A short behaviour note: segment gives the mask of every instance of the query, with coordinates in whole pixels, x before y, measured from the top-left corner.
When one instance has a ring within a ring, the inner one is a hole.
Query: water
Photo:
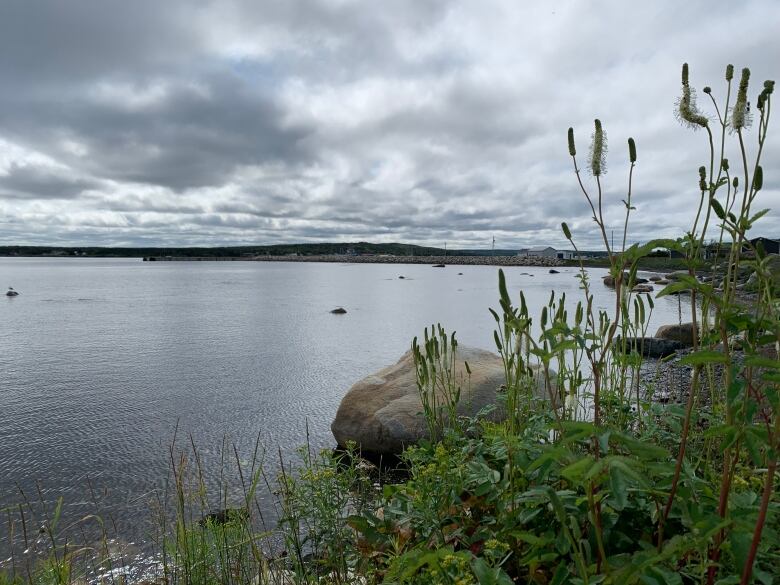
[[[449,332],[455,330],[461,343],[493,350],[493,321],[487,307],[497,307],[497,267],[452,265],[444,269],[410,265],[233,262],[147,263],[133,259],[32,259],[0,258],[0,285],[15,287],[21,296],[0,300],[0,509],[19,500],[19,488],[32,495],[39,484],[45,501],[52,503],[61,495],[71,516],[95,510],[88,484],[97,493],[102,513],[109,512],[126,539],[144,539],[151,491],[163,486],[169,470],[169,449],[177,424],[179,442],[193,438],[208,469],[216,469],[223,440],[236,444],[240,452],[249,457],[257,438],[272,452],[281,447],[285,457],[305,441],[307,425],[314,447],[334,446],[329,427],[342,396],[354,381],[396,360],[430,323],[441,322]],[[580,296],[574,268],[551,276],[546,268],[505,268],[512,298],[522,288],[535,315],[554,289],[572,299]],[[649,331],[679,318],[676,298],[658,299]],[[611,311],[615,294],[595,280],[605,271],[593,270],[597,305]],[[331,308],[345,306],[347,315],[332,315]]]

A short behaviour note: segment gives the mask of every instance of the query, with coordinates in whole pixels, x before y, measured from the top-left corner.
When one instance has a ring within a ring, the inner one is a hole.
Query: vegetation
[[[530,314],[522,293],[513,301],[501,273],[495,339],[507,375],[499,406],[507,419],[493,424],[483,416],[459,420],[455,408],[465,382],[456,378],[451,367],[458,340],[439,327],[426,331],[421,345],[413,341],[420,392],[430,439],[402,454],[409,478],[401,483],[378,483],[354,452],[314,454],[306,447],[296,473],[282,461],[278,478],[269,480],[257,453],[249,469],[237,462],[242,488],[238,510],[201,521],[209,503],[195,451],[171,457],[175,489],[161,497],[159,532],[160,574],[166,583],[244,583],[587,584],[771,584],[780,573],[780,491],[777,480],[780,443],[780,306],[769,264],[775,260],[750,247],[747,233],[767,211],[756,209],[763,182],[761,159],[769,125],[773,82],[765,82],[751,113],[747,104],[749,70],[743,69],[734,99],[733,66],[726,67],[724,100],[719,106],[709,86],[702,91],[712,101],[713,115],[701,113],[685,64],[677,116],[685,125],[703,132],[709,149],[698,178],[698,209],[689,232],[679,239],[625,246],[633,208],[633,175],[638,161],[636,143],[628,138],[629,170],[622,245],[611,248],[602,214],[607,145],[605,128],[596,120],[584,178],[571,128],[567,143],[576,178],[604,241],[615,286],[615,305],[608,311],[595,307],[587,271],[581,270],[582,299],[575,301],[553,293],[538,318]],[[638,265],[658,246],[678,251],[689,274],[664,288],[658,295],[689,294],[690,318],[698,332],[692,352],[681,360],[692,368],[691,386],[682,405],[653,402],[654,384],[643,379],[642,358],[626,341],[645,334],[654,299],[631,293]],[[53,522],[44,529],[51,536],[50,557],[38,565],[14,565],[0,583],[61,583],[80,578],[72,561],[79,556],[64,549]],[[703,243],[713,236],[720,243],[734,242],[716,270],[717,281],[703,283],[695,277],[703,265]],[[757,301],[749,306],[736,303],[738,274],[745,268],[754,272]],[[277,517],[268,531],[258,503],[260,488],[276,496]],[[726,140],[735,140],[741,160],[732,164],[724,157]],[[748,160],[747,136],[751,118],[756,128],[753,160]],[[573,231],[564,222],[562,232],[576,249]],[[433,399],[436,388],[444,388],[443,399]],[[218,500],[227,508],[227,490]]]

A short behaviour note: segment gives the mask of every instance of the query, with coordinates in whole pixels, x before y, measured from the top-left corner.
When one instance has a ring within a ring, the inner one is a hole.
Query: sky
[[[707,134],[682,127],[674,118],[682,62],[688,62],[701,107],[717,127],[714,111],[701,90],[707,84],[721,105],[725,96],[724,66],[751,67],[750,99],[753,103],[764,79],[780,79],[780,1],[628,1],[252,0],[3,0],[0,13],[0,244],[147,246],[202,246],[364,241],[476,248],[505,248],[544,245],[567,247],[559,223],[567,221],[580,248],[599,249],[599,232],[576,178],[566,144],[567,128],[574,127],[580,167],[585,168],[594,118],[601,119],[609,141],[603,208],[609,234],[622,235],[629,168],[627,137],[636,139],[638,158],[634,173],[628,242],[679,236],[691,226],[699,200],[697,167],[710,162]],[[780,237],[780,133],[771,129],[763,152],[764,187],[755,206],[772,208],[753,233]],[[737,166],[736,136],[729,134],[727,156]],[[745,134],[749,157],[756,152],[756,128]],[[585,186],[594,190],[593,178],[583,172]]]

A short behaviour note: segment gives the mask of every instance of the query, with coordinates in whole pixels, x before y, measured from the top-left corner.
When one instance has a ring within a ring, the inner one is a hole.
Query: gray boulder
[[[412,352],[408,351],[395,363],[361,380],[351,387],[341,402],[331,429],[338,444],[343,447],[350,441],[355,441],[363,452],[375,454],[399,454],[405,447],[429,436],[417,385],[414,358]],[[505,382],[505,373],[502,359],[494,353],[460,345],[457,350],[455,369],[456,378],[462,389],[457,411],[460,416],[474,416],[485,407],[496,403],[497,396]],[[534,380],[534,394],[540,398],[545,398],[547,393],[541,373],[536,369]],[[497,408],[490,415],[493,420],[499,420],[506,415]],[[443,390],[437,390],[439,404],[444,402]],[[469,363],[471,377],[467,377],[464,361]],[[555,373],[551,371],[551,378],[555,378]]]
[[[653,292],[654,288],[652,285],[648,284],[637,284],[632,288],[632,292],[637,293],[648,293]]]
[[[687,323],[666,325],[660,326],[656,333],[655,337],[659,339],[670,340],[679,342],[684,346],[688,347],[693,345],[695,332],[692,321]]]
[[[627,351],[636,351],[647,357],[659,359],[673,354],[678,350],[683,349],[683,344],[678,341],[648,337],[630,337],[626,339],[626,347]],[[615,347],[620,351],[623,347],[622,341],[618,336]]]

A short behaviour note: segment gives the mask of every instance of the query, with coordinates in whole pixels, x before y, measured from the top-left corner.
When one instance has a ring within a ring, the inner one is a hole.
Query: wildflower
[[[698,109],[696,102],[696,95],[694,89],[690,87],[688,76],[688,64],[684,62],[682,70],[682,94],[677,103],[676,116],[680,122],[695,130],[701,127],[707,127],[709,122],[707,117],[702,114]]]
[[[737,99],[732,111],[731,123],[733,130],[738,131],[749,126],[751,121],[747,96],[750,74],[749,68],[743,68],[737,95]]]
[[[597,118],[594,122],[595,129],[592,138],[590,156],[590,168],[593,176],[598,177],[606,173],[606,163],[607,139],[606,134],[602,127],[601,121]]]

